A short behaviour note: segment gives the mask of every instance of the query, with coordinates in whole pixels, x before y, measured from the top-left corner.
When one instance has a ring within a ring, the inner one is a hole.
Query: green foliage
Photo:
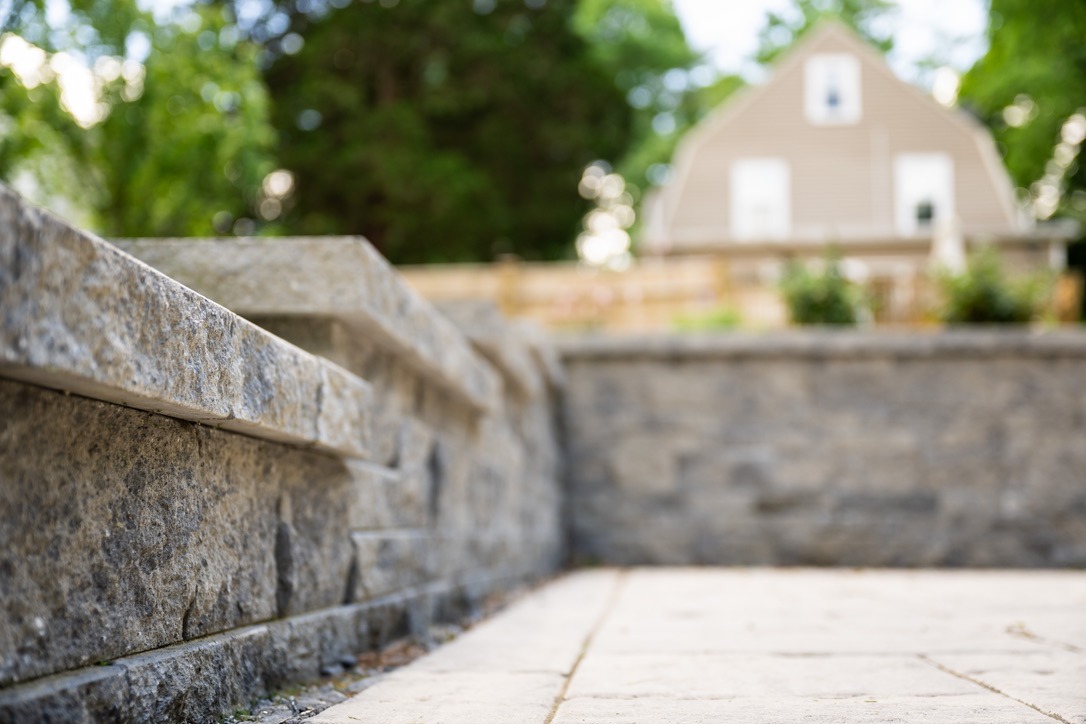
[[[941,273],[938,278],[945,301],[941,316],[947,324],[982,324],[986,323],[1023,324],[1035,319],[1041,311],[1044,303],[1051,293],[1052,279],[1044,275],[1035,275],[1017,280],[1007,278],[998,254],[993,249],[985,249],[970,256],[965,272],[958,274]]]
[[[1076,111],[1086,106],[1086,4],[1079,2],[1049,3],[1042,9],[1037,3],[1026,0],[991,0],[988,29],[989,50],[963,78],[959,96],[963,106],[976,112],[992,130],[1010,174],[1018,186],[1026,188],[1045,175],[1047,164],[1060,137],[1061,125]],[[1086,220],[1086,166],[1081,161],[1068,169],[1062,214]],[[1025,112],[1024,124],[1010,125],[1004,115],[1004,109],[1016,104]]]
[[[100,0],[94,3],[74,4],[69,30],[47,36],[48,47],[98,62],[98,117],[76,118],[65,106],[59,77],[47,78],[38,87],[28,88],[7,68],[0,68],[0,121],[12,129],[0,139],[0,178],[9,182],[16,177],[31,178],[38,202],[60,198],[76,200],[93,229],[110,236],[206,235],[229,229],[232,219],[252,215],[264,174],[271,170],[274,136],[268,120],[267,96],[259,75],[256,47],[235,40],[221,12],[204,6],[175,21],[156,25],[129,0]],[[143,36],[151,47],[144,66],[124,61],[125,47],[133,35]],[[38,37],[31,23],[26,29],[28,37]],[[87,40],[81,49],[69,44]]]
[[[860,300],[859,289],[843,276],[838,258],[829,255],[820,267],[806,265],[794,260],[787,264],[781,284],[781,290],[793,323],[801,325],[855,325],[857,321],[857,310]]]
[[[220,14],[209,8],[201,8],[199,25],[193,22],[190,30],[156,30],[153,50],[146,64],[145,90],[137,100],[125,104],[120,96],[114,100],[113,112],[102,125],[99,149],[108,197],[103,202],[108,233],[118,235],[205,235],[228,230],[233,219],[252,217],[263,176],[274,168],[272,154],[275,136],[268,120],[268,101],[256,61],[257,48],[250,43],[232,42]],[[251,232],[253,224],[241,224],[238,230]]]
[[[885,54],[894,47],[889,25],[877,21],[887,18],[896,8],[894,0],[792,0],[792,6],[785,12],[770,11],[767,15],[766,24],[759,33],[759,45],[755,58],[761,63],[771,63],[783,52],[804,36],[810,29],[825,19],[836,19],[850,27],[868,42]]]
[[[728,307],[720,307],[709,312],[698,314],[688,314],[677,317],[672,324],[677,331],[692,332],[738,329],[742,321],[738,312]]]
[[[711,106],[706,104],[702,89],[694,79],[709,74],[707,66],[694,74],[691,70],[702,63],[701,56],[690,48],[669,0],[579,0],[573,18],[573,28],[587,43],[596,62],[609,73],[633,110],[633,131],[628,150],[616,161],[615,170],[638,188],[644,188],[654,183],[650,169],[659,164],[668,164],[678,140]]]
[[[366,234],[396,261],[484,260],[509,251],[531,259],[566,256],[586,204],[575,195],[580,171],[595,158],[611,159],[636,188],[669,160],[679,136],[709,107],[741,84],[737,78],[713,79],[689,47],[668,0],[398,0],[273,0],[255,5],[237,0],[180,5],[169,17],[153,16],[139,0],[55,0],[46,23],[46,0],[0,0],[1,25],[49,54],[65,53],[95,71],[100,112],[94,119],[74,118],[56,77],[32,88],[0,65],[0,179],[17,183],[38,202],[69,207],[59,210],[104,234],[130,236],[269,232]],[[260,182],[279,165],[294,171],[294,196],[265,203]]]
[[[296,204],[283,223],[294,233],[364,233],[394,262],[484,260],[509,251],[530,258],[566,255],[585,206],[575,192],[582,168],[596,158],[620,156],[629,138],[629,110],[611,80],[568,25],[573,0],[549,0],[546,4],[516,2],[476,3],[474,13],[460,0],[403,0],[397,4],[353,3],[307,25],[304,47],[295,55],[280,55],[265,75],[273,101],[273,119],[281,137],[280,160],[296,174]]]

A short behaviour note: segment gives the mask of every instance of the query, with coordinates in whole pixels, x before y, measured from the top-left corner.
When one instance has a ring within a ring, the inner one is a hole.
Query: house
[[[670,182],[646,199],[642,252],[648,254],[711,253],[729,258],[737,285],[758,278],[764,285],[779,276],[782,261],[791,257],[819,257],[831,246],[845,257],[848,268],[881,290],[884,314],[905,319],[916,304],[917,281],[934,260],[953,268],[961,265],[966,248],[983,243],[999,246],[1009,263],[1031,267],[1063,264],[1065,234],[1039,230],[1026,220],[991,136],[979,122],[962,111],[944,107],[921,90],[897,78],[879,54],[843,24],[831,21],[814,28],[777,66],[770,81],[730,98],[679,142]]]

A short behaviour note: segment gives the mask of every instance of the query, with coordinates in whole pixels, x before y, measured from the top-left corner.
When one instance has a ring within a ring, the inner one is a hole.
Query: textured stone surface
[[[346,605],[241,628],[88,667],[0,689],[0,722],[108,722],[112,724],[140,723],[150,721],[219,721],[227,711],[249,708],[255,701],[276,691],[288,695],[300,683],[317,681],[356,663],[355,655],[411,633],[410,623],[421,600],[459,617],[465,614],[459,607],[471,593],[433,583],[428,589],[379,603]],[[492,581],[482,586],[482,591],[492,591],[503,582]],[[475,599],[468,608],[481,603]]]
[[[359,532],[352,535],[355,551],[357,571],[354,588],[350,592],[351,600],[372,600],[423,583],[435,575],[434,558],[431,539],[424,532],[405,530],[392,532]]]
[[[965,681],[984,684],[1011,698],[1031,704],[1044,713],[1073,724],[1086,724],[1086,657],[1086,651],[1063,651],[1046,647],[1026,653],[1006,654],[957,654],[953,653],[933,655],[929,660],[944,671],[953,672]]]
[[[808,699],[788,698],[691,700],[678,703],[671,699],[639,698],[635,700],[595,699],[577,699],[565,703],[552,720],[553,724],[641,724],[647,721],[671,724],[705,724],[722,721],[744,724],[761,724],[765,722],[803,722],[807,724],[838,724],[842,722],[861,724],[892,724],[915,723],[938,724],[1051,724],[1051,718],[1023,706],[1013,708],[994,697],[976,694],[966,696],[919,699],[911,697],[898,697],[877,699],[854,697],[843,699]]]
[[[610,604],[619,578],[613,570],[586,574],[573,574],[545,587],[447,645],[405,667],[348,702],[330,708],[311,721],[326,724],[361,721],[379,723],[406,722],[544,722],[556,702],[588,639]]]
[[[0,592],[0,681],[7,683],[219,631],[275,616],[282,549],[276,557],[282,498],[310,498],[294,505],[293,534],[285,550],[295,561],[291,580],[312,606],[343,602],[349,561],[334,551],[350,553],[348,534],[329,525],[338,511],[330,491],[346,491],[352,478],[342,462],[332,457],[13,382],[0,381]],[[317,584],[337,574],[335,584]]]
[[[522,338],[520,328],[512,325],[502,317],[498,309],[493,303],[482,301],[448,301],[438,305],[439,311],[449,318],[471,341],[479,352],[494,364],[510,387],[522,394],[534,397],[541,394],[544,381],[539,372],[538,361],[526,339]]]
[[[43,724],[90,724],[98,722],[122,722],[131,720],[132,710],[125,668],[118,666],[99,666],[69,674],[45,678],[28,685],[11,689],[0,689],[0,721],[4,724],[22,724],[26,722],[39,722]]]
[[[327,670],[333,670],[347,660],[370,647],[370,608],[358,605],[347,605],[292,617],[270,623],[267,627],[271,635],[270,652],[266,652],[262,658],[268,690],[274,690],[290,684],[318,680]]]
[[[396,356],[340,321],[323,317],[304,322],[299,318],[259,317],[260,323],[295,343],[327,357],[373,383],[373,460],[350,465],[354,475],[353,491],[346,506],[350,530],[365,533],[357,539],[359,559],[351,577],[350,601],[382,596],[424,580],[469,581],[483,569],[509,581],[537,576],[556,567],[562,561],[561,462],[548,382],[531,386],[539,394],[509,393],[498,410],[482,415],[429,378],[402,364]],[[367,574],[367,562],[383,558],[404,561],[403,571],[383,563]],[[505,343],[529,348],[534,342],[511,336]],[[535,375],[542,381],[542,368],[535,366]]]
[[[401,280],[388,263],[361,237],[193,240],[189,239],[117,240],[121,248],[246,318],[283,316],[330,317],[344,320],[360,334],[369,337],[410,366],[479,409],[492,409],[499,403],[500,383],[493,369],[479,358],[456,328]]]
[[[0,305],[4,310],[0,339],[0,374],[41,385],[284,442],[315,445],[351,455],[365,454],[369,388],[361,379],[276,338],[96,238],[73,229],[48,214],[24,205],[16,195],[0,186]]]
[[[687,334],[555,336],[551,339],[561,356],[574,355],[581,358],[619,359],[636,358],[655,360],[666,358],[677,360],[696,358],[766,359],[775,357],[820,359],[824,360],[863,357],[949,357],[962,356],[967,359],[988,355],[1040,356],[1044,358],[1067,356],[1078,358],[1086,355],[1086,336],[1074,330],[1039,330],[972,327],[930,333],[871,330],[860,331],[825,329],[764,333]]]
[[[355,722],[591,722],[595,724],[658,722],[932,722],[1082,722],[1086,705],[1081,652],[1027,633],[1063,620],[1067,637],[1079,635],[1085,626],[1086,574],[1079,572],[975,572],[724,569],[702,568],[583,572],[544,587],[505,612],[315,719],[323,724]]]
[[[264,627],[258,626],[123,658],[107,666],[92,667],[43,679],[30,684],[0,691],[0,722],[102,722],[119,723],[155,721],[200,722],[218,720],[226,703],[248,702],[265,690],[265,667],[269,650],[269,631]]]
[[[366,690],[364,697],[337,705],[309,720],[315,724],[328,724],[344,722],[366,722],[372,724],[416,724],[424,720],[427,724],[441,724],[456,722],[471,722],[475,724],[507,724],[511,722],[544,722],[565,678],[555,673],[482,674],[462,673],[418,674],[406,671],[394,675]]]
[[[352,474],[352,491],[346,511],[348,527],[360,531],[407,528],[423,528],[432,521],[432,500],[436,492],[432,459],[434,452],[434,437],[428,427],[410,418],[401,427],[395,468],[382,468],[361,462],[348,464]]]
[[[501,342],[507,383],[454,325],[411,293],[370,247],[356,240],[245,241],[181,246],[195,276],[181,278],[208,295],[218,283],[238,308],[232,313],[97,239],[25,207],[6,190],[0,198],[0,297],[4,311],[0,360],[0,688],[14,711],[75,720],[208,720],[268,688],[313,678],[348,654],[410,632],[424,638],[434,616],[464,614],[493,593],[552,572],[562,559],[561,464],[551,400],[559,371],[539,338],[512,333]],[[235,315],[237,310],[303,348],[304,352]],[[111,714],[110,695],[124,703]]]
[[[637,340],[594,339],[563,341],[569,381],[563,401],[571,478],[570,505],[576,553],[586,559],[628,563],[767,563],[837,565],[909,565],[1058,566],[1086,564],[1086,493],[1080,483],[1086,462],[1086,402],[1079,385],[1086,371],[1086,334],[958,331],[915,336],[858,333],[654,338]]]
[[[139,708],[133,719],[145,721],[212,721],[220,716],[225,702],[248,702],[265,692],[264,663],[270,634],[266,627],[258,626],[238,632],[228,633],[125,658],[122,662],[129,684],[129,697]]]

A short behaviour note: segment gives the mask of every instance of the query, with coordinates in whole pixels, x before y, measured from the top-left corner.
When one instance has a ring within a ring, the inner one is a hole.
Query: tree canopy
[[[813,27],[825,19],[836,19],[846,24],[883,53],[889,52],[893,46],[891,26],[885,21],[896,8],[895,0],[792,0],[791,6],[786,11],[771,11],[767,13],[766,22],[759,34],[759,44],[755,59],[761,63],[770,63],[799,40]]]
[[[629,142],[629,108],[608,74],[568,25],[573,0],[476,2],[474,11],[460,1],[402,0],[397,3],[356,3],[331,11],[300,34],[304,44],[296,54],[280,54],[265,74],[273,105],[273,121],[280,134],[280,159],[296,176],[296,198],[283,223],[300,233],[363,233],[391,259],[398,262],[488,259],[502,252],[549,259],[567,252],[585,206],[575,193],[582,169],[595,158],[619,156]]]
[[[660,180],[659,167],[669,162],[678,139],[705,111],[701,86],[713,78],[699,55],[691,49],[669,0],[580,0],[573,18],[574,29],[585,39],[598,63],[607,71],[633,111],[632,141],[621,157],[612,159],[618,172],[637,187],[643,188]]]
[[[272,169],[274,134],[267,120],[267,98],[256,63],[257,48],[239,40],[220,11],[206,6],[188,10],[169,21],[156,23],[131,0],[99,0],[72,6],[67,22],[49,25],[29,21],[34,5],[23,6],[21,35],[4,34],[0,52],[0,116],[10,130],[0,137],[0,178],[22,177],[45,198],[73,198],[89,224],[101,233],[115,236],[208,234],[229,230],[234,220],[249,216],[265,174]],[[145,44],[147,57],[142,63],[129,58],[131,46]]]
[[[992,130],[1014,182],[1030,192],[1036,215],[1043,219],[1058,213],[1086,220],[1086,171],[1078,155],[1086,129],[1086,5],[1079,2],[1050,4],[1043,12],[1038,4],[1024,0],[991,0],[988,28],[989,51],[964,75],[959,96],[962,105],[979,115]]]

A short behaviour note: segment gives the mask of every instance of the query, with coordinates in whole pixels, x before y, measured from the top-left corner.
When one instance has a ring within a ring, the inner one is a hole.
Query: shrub
[[[992,249],[986,248],[970,256],[965,271],[959,274],[941,273],[938,279],[944,299],[941,317],[946,324],[983,324],[987,323],[1020,324],[1029,322],[1038,317],[1051,291],[1051,280],[1048,275],[1038,274],[1016,280],[1007,279],[998,254]]]
[[[832,255],[827,257],[820,269],[812,268],[795,261],[788,262],[781,284],[781,289],[793,323],[801,325],[855,325],[857,321],[857,308],[860,302],[860,293],[858,287],[845,278],[841,271],[838,257]]]

